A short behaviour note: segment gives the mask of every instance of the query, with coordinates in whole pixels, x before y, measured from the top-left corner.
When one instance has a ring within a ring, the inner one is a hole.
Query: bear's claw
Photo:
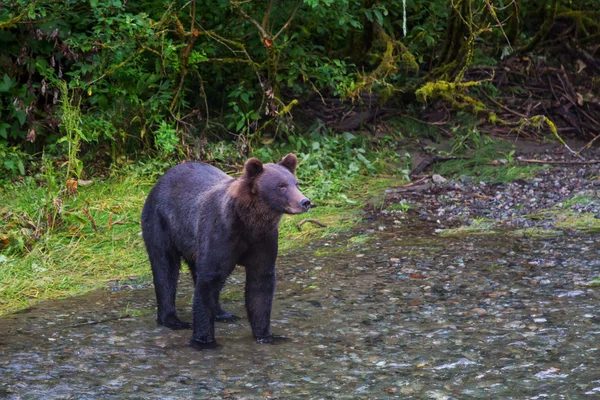
[[[216,315],[216,321],[221,322],[234,322],[240,320],[241,318],[237,316],[231,314],[227,312],[224,313]]]
[[[286,337],[278,335],[269,335],[271,336],[257,337],[256,338],[257,343],[262,344],[271,344],[275,345],[284,343],[290,340]]]
[[[190,342],[190,346],[195,349],[198,350],[206,350],[217,349],[221,347],[223,347],[216,342],[215,340],[207,342],[199,341],[191,338]]]
[[[176,330],[192,329],[192,324],[187,322],[182,321],[178,318],[176,316],[170,315],[172,316],[169,316],[163,320],[157,319],[157,321],[159,324],[171,329]]]

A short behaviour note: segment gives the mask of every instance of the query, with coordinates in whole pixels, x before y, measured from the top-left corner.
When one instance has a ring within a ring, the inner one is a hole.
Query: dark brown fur
[[[262,164],[258,159],[248,159],[241,178],[233,179],[212,166],[200,163],[186,163],[170,169],[150,192],[142,214],[142,230],[152,267],[158,306],[158,322],[174,329],[186,328],[190,325],[178,319],[175,308],[175,295],[181,257],[190,265],[195,286],[193,313],[193,330],[192,343],[198,347],[214,345],[214,320],[232,318],[219,304],[219,292],[236,264],[246,267],[246,307],[254,336],[260,341],[271,341],[270,315],[275,282],[275,263],[277,251],[278,225],[283,213],[299,213],[307,210],[311,202],[298,191],[295,173],[298,158],[289,154],[278,164]]]

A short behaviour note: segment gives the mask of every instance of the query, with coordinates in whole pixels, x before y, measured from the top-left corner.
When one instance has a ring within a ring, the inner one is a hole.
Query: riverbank
[[[489,158],[472,167],[468,174],[441,175],[442,166],[434,166],[429,174],[419,179],[415,178],[411,184],[386,190],[384,214],[405,210],[428,222],[438,235],[462,235],[483,234],[495,235],[501,232],[513,235],[549,235],[572,234],[600,231],[600,163],[592,161],[600,159],[600,149],[593,149],[582,152],[583,159],[574,155],[561,144],[540,144],[536,146],[529,144],[516,148],[510,157],[494,159]],[[488,175],[481,179],[479,171],[497,170],[497,176],[512,176],[511,180],[495,180]],[[467,164],[470,159],[458,161]]]

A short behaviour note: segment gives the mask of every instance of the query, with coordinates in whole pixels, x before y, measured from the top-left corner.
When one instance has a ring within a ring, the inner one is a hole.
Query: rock
[[[432,177],[433,182],[436,184],[442,184],[447,183],[447,179],[438,174],[434,174]]]
[[[465,175],[460,175],[458,179],[463,183],[465,184],[469,184],[473,182],[473,178],[471,176]]]

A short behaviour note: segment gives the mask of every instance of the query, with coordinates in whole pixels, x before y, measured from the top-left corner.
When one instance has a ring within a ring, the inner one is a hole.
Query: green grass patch
[[[107,285],[110,280],[120,280],[141,277],[150,282],[150,270],[142,240],[139,221],[141,208],[152,183],[135,174],[103,182],[98,180],[90,186],[79,187],[76,197],[69,197],[62,192],[53,197],[45,187],[39,185],[32,179],[7,187],[0,195],[0,204],[5,204],[1,213],[4,227],[0,231],[4,247],[0,269],[0,314],[28,306],[39,300],[59,298],[83,293]],[[49,230],[48,225],[55,225]]]
[[[479,218],[472,221],[471,225],[464,225],[456,228],[452,228],[444,229],[438,232],[438,235],[442,237],[463,237],[473,235],[494,235],[498,234],[493,220],[488,219],[484,218]]]
[[[600,287],[600,277],[597,278],[589,282],[589,286],[594,287]]]
[[[565,212],[556,216],[555,227],[561,229],[574,229],[586,232],[600,232],[600,219],[596,218],[596,215],[592,213],[585,213]]]
[[[446,177],[463,175],[472,177],[476,180],[494,183],[508,182],[520,179],[532,178],[541,170],[549,167],[540,165],[527,165],[517,164],[513,158],[514,147],[505,141],[479,135],[476,131],[469,131],[457,136],[453,141],[452,155],[463,155],[467,158],[448,160],[434,165],[433,172]]]
[[[548,237],[559,236],[563,234],[563,231],[559,230],[551,229],[547,229],[536,227],[520,229],[510,230],[506,232],[507,235],[515,237]]]
[[[599,199],[593,195],[589,194],[588,195],[576,194],[571,198],[562,202],[563,207],[566,208],[576,205],[587,205],[599,201]]]
[[[400,116],[391,119],[385,123],[390,127],[390,129],[403,137],[410,138],[420,138],[418,139],[428,138],[434,140],[439,140],[442,136],[439,129],[435,126],[407,116]]]
[[[395,203],[390,205],[385,209],[388,211],[392,213],[405,213],[409,211],[411,207],[411,205],[407,203],[399,202],[401,203]]]

